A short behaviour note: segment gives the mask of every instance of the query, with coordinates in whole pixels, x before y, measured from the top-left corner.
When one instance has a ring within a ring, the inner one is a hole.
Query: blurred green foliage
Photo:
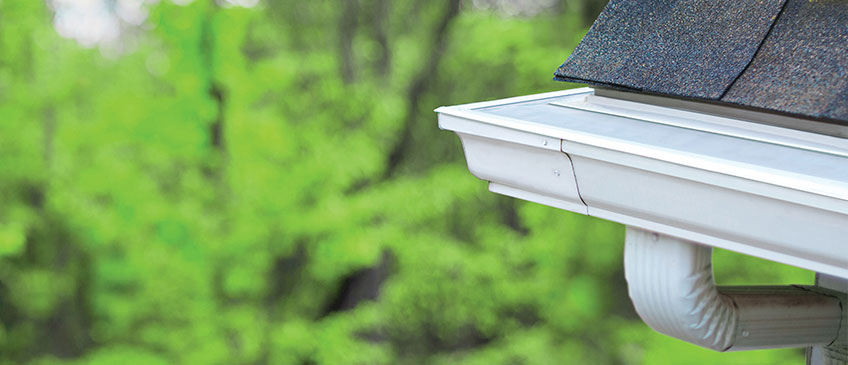
[[[570,85],[551,82],[552,71],[579,41],[587,23],[575,0],[533,17],[508,17],[448,1],[266,1],[251,9],[218,6],[214,1],[197,0],[183,7],[164,0],[152,7],[135,50],[111,58],[58,36],[51,25],[51,10],[40,0],[1,0],[0,11],[0,363],[372,364],[393,363],[549,364],[652,363],[801,363],[799,350],[717,354],[656,334],[636,317],[626,293],[621,261],[623,229],[614,224],[492,194],[467,172],[457,137],[437,129],[433,107],[559,89]],[[719,251],[718,281],[811,282],[811,273]]]

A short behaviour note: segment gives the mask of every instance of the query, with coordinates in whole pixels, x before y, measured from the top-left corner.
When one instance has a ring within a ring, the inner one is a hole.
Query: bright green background
[[[50,9],[37,0],[0,0],[0,363],[372,364],[389,363],[554,364],[803,363],[802,350],[717,354],[654,333],[634,315],[622,275],[622,226],[496,195],[468,173],[457,137],[437,129],[434,107],[574,87],[552,81],[552,73],[587,30],[582,1],[566,1],[557,8],[532,17],[513,17],[473,8],[467,0],[455,17],[448,1],[323,1],[269,0],[252,9],[224,8],[203,0],[179,7],[166,0],[153,7],[145,26],[138,29],[138,48],[119,55],[83,48],[53,31]],[[724,252],[717,252],[718,283],[812,283],[812,273]]]

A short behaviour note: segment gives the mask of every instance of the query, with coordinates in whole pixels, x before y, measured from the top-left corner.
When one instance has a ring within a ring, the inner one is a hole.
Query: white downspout
[[[629,295],[640,317],[656,331],[697,345],[719,351],[730,351],[822,345],[833,343],[838,336],[842,318],[842,304],[836,297],[815,292],[809,288],[793,286],[779,287],[717,287],[713,280],[711,260],[712,248],[688,241],[627,226],[624,263]]]

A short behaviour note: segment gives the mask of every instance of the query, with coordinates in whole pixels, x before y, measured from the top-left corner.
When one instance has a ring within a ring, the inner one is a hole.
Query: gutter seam
[[[845,313],[845,307],[844,298],[841,296],[833,293],[831,290],[822,288],[817,286],[811,287],[799,285],[790,285],[793,287],[806,291],[832,297],[838,300],[838,304],[842,313]],[[844,315],[839,318],[839,324],[837,332],[837,337],[830,343],[823,346],[826,347],[834,345],[840,338],[839,334],[841,334],[844,325],[846,325],[844,322],[846,316]]]
[[[579,180],[577,177],[576,167],[572,158],[569,153],[565,151],[565,140],[560,139],[560,150],[568,159],[571,165],[572,175],[574,179],[575,186],[578,197],[582,203],[586,208],[586,215],[589,216],[589,206],[584,199],[580,191],[580,187]]]

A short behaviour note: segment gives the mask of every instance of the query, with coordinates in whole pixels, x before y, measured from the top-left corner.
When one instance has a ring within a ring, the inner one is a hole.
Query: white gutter
[[[712,248],[683,240],[629,227],[626,234],[625,258],[624,263],[629,295],[639,316],[656,331],[697,345],[719,351],[733,351],[791,347],[803,347],[832,344],[838,336],[842,318],[842,307],[839,298],[811,291],[815,288],[787,286],[783,287],[715,287],[711,262]]]
[[[710,126],[710,116],[651,105],[644,114],[629,101],[626,106],[613,111],[613,101],[603,103],[604,112],[592,111],[585,105],[594,90],[583,88],[437,109],[440,128],[453,131],[461,138],[469,169],[475,176],[489,182],[491,191],[625,224],[842,278],[848,279],[848,174],[848,140],[771,126],[761,126],[740,120],[735,129],[723,118],[716,119],[714,128]],[[580,107],[563,107],[564,103]],[[674,126],[667,122],[673,116]]]
[[[840,329],[842,311],[839,300],[798,287],[774,288],[716,288],[713,284],[709,257],[710,247],[718,247],[827,274],[848,280],[848,140],[840,138],[696,112],[595,96],[593,89],[585,88],[436,109],[440,128],[453,131],[461,138],[470,172],[489,183],[490,191],[628,225],[626,265],[630,294],[642,318],[658,331],[719,351],[830,344]],[[651,243],[641,231],[656,232],[659,244]]]

